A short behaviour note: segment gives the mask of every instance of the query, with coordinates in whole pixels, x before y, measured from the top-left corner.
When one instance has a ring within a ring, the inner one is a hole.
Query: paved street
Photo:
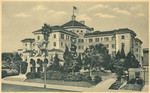
[[[6,84],[2,83],[2,92],[21,92],[19,91],[24,92],[76,92],[74,91],[65,90],[53,89],[48,88],[46,89],[38,87],[26,86],[20,85]]]

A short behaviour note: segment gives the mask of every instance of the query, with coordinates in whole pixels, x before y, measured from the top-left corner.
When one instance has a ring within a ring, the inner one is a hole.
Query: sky
[[[73,6],[77,6],[77,11],[75,12],[76,18],[77,16],[76,20],[79,21],[84,20],[86,25],[95,29],[93,30],[105,31],[109,31],[121,28],[128,28],[134,31],[137,35],[136,37],[142,40],[143,42],[142,48],[148,48],[149,43],[148,40],[149,31],[147,30],[149,29],[148,24],[148,3],[146,2],[28,2],[30,1],[21,2],[17,1],[13,2],[3,1],[2,4],[2,52],[8,52],[17,51],[17,49],[21,49],[22,45],[21,41],[25,38],[32,38],[35,36],[31,33],[41,28],[42,27],[44,23],[50,24],[51,26],[58,25],[62,25],[71,20],[71,18],[73,10]]]

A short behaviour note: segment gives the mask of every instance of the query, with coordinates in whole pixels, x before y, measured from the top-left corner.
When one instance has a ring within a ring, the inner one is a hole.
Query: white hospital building
[[[87,26],[86,26],[84,21],[78,21],[75,19],[75,15],[73,15],[72,18],[72,20],[60,26],[51,26],[52,30],[52,32],[49,37],[48,51],[48,55],[47,57],[49,61],[48,65],[50,65],[50,63],[52,63],[56,53],[57,53],[61,63],[62,65],[63,63],[63,54],[65,50],[65,46],[71,47],[71,37],[74,36],[76,37],[77,41],[76,45],[77,47],[77,53],[83,53],[83,52],[88,46],[100,43],[104,44],[107,48],[109,53],[112,57],[123,47],[126,55],[130,50],[134,52],[136,58],[141,64],[142,62],[142,49],[141,44],[142,46],[142,42],[140,39],[136,38],[136,33],[133,31],[127,28],[121,28],[117,30],[107,31],[102,31],[104,32],[99,31],[95,31],[94,29]],[[26,38],[22,40],[21,41],[23,46],[22,49],[18,49],[18,53],[21,53],[22,55],[23,61],[27,61],[28,63],[28,71],[30,71],[30,67],[32,67],[32,65],[30,65],[30,59],[34,59],[36,64],[37,69],[40,66],[37,64],[37,60],[39,60],[43,61],[44,59],[44,53],[42,53],[38,47],[44,39],[42,34],[42,30],[40,29],[35,31],[34,31],[30,34],[34,34],[34,37],[30,38]]]

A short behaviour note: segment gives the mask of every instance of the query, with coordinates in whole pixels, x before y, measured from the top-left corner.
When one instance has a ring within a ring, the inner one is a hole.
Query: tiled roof
[[[52,49],[48,51],[51,52],[56,52],[54,51],[60,52],[64,52],[62,50],[58,49]]]
[[[52,34],[54,32],[60,32],[72,35],[77,36],[78,36],[76,33],[69,31],[60,26],[51,26],[52,30]],[[37,33],[41,34],[42,30],[43,29],[40,29],[31,33],[37,34]]]
[[[34,42],[36,40],[32,38],[26,38],[20,41],[23,43],[26,42]]]
[[[72,20],[62,25],[62,27],[84,27],[90,30],[93,30],[91,28],[75,20]]]
[[[136,36],[135,32],[127,28],[123,28],[123,29],[114,30],[110,31],[102,31],[104,32],[99,31],[95,31],[92,33],[87,33],[84,35],[85,37],[87,36],[91,36],[95,35],[93,36],[100,35],[106,35],[111,34],[111,35],[119,33],[131,33]]]
[[[136,38],[135,37],[135,42],[138,42],[143,43],[140,39]]]

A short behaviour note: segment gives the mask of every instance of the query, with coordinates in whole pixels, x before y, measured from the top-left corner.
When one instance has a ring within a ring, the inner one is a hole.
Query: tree
[[[137,61],[133,53],[130,51],[127,55],[124,65],[126,68],[126,69],[133,68],[139,68],[141,66],[139,62],[138,63],[138,59]]]
[[[59,65],[59,61],[58,54],[55,54],[54,61],[54,63],[58,68],[60,64]]]
[[[32,64],[31,72],[35,73],[35,60],[31,59],[30,62],[30,64]]]
[[[24,74],[26,73],[28,64],[27,62],[22,62],[21,65],[21,73]]]
[[[81,70],[83,63],[82,65],[81,55],[80,53],[76,60],[78,62],[76,68],[75,67],[75,72],[79,72]]]
[[[119,50],[116,55],[115,60],[121,59],[121,55],[120,50]]]
[[[124,59],[125,57],[124,47],[122,47],[120,57]]]
[[[66,60],[66,58],[69,52],[68,46],[66,46],[65,51],[63,55],[64,60]]]
[[[109,65],[111,61],[112,60],[107,60],[110,59],[106,57],[109,57],[108,51],[104,45],[102,44],[95,44],[97,45],[92,45],[84,51],[83,56],[84,54],[83,62],[84,60],[84,67],[88,69],[89,69],[90,77],[92,74],[92,69],[94,68],[98,68],[96,67],[101,68],[102,65],[104,68],[107,68],[106,65]]]

